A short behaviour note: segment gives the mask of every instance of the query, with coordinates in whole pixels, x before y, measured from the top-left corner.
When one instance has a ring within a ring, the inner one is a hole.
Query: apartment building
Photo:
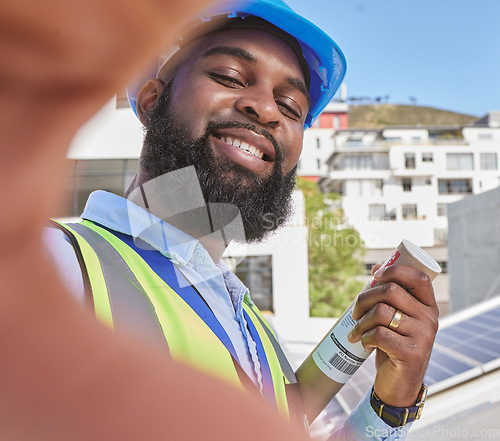
[[[320,178],[327,175],[328,171],[328,166],[327,161],[332,153],[332,133],[338,130],[344,130],[348,128],[348,114],[349,106],[344,102],[331,102],[326,108],[310,129],[305,131],[303,149],[299,162],[300,175],[305,178],[313,181],[318,182]]]
[[[447,205],[464,197],[492,189],[500,185],[500,173],[498,159],[500,152],[500,112],[491,112],[469,127],[389,127],[382,129],[330,129],[330,145],[331,153],[326,163],[329,172],[318,181],[323,189],[341,194],[346,221],[358,230],[368,249],[365,259],[367,270],[375,263],[384,260],[389,252],[405,237],[427,250],[441,265],[445,274],[438,278],[435,285],[443,311],[446,312],[449,293],[447,274]],[[327,137],[325,130],[312,129],[308,137],[320,136],[313,133],[321,130],[321,140]]]

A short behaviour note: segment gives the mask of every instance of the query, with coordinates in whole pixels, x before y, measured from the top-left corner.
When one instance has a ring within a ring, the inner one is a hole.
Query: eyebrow
[[[287,82],[296,89],[306,96],[308,103],[309,108],[311,104],[311,100],[309,92],[306,87],[303,81],[299,80],[300,79],[289,77],[291,78],[287,78]]]
[[[209,49],[203,54],[201,58],[207,58],[211,56],[218,55],[226,55],[238,58],[253,64],[257,64],[257,59],[244,49],[237,47],[219,45]]]
[[[206,58],[217,55],[225,55],[235,57],[242,60],[249,62],[252,64],[257,64],[257,59],[250,53],[242,48],[230,46],[220,45],[209,49],[200,57],[202,58]],[[306,97],[309,107],[311,104],[311,100],[309,92],[304,83],[304,82],[297,78],[290,77],[286,79],[287,83],[296,89],[300,92]]]

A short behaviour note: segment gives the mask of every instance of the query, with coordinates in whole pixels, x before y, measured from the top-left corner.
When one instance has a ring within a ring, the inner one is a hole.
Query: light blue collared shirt
[[[81,217],[100,224],[112,230],[141,239],[174,263],[177,267],[196,288],[201,293],[230,338],[243,369],[262,391],[262,380],[260,366],[255,343],[250,334],[243,313],[243,299],[249,296],[248,290],[223,262],[214,263],[207,251],[197,239],[165,222],[124,198],[104,191],[96,191],[91,194]],[[348,418],[343,427],[336,431],[328,440],[363,441],[389,441],[404,440],[405,431],[393,429],[382,421],[371,408],[368,393]],[[47,228],[44,237],[48,253],[54,261],[66,286],[83,305],[84,293],[80,268],[73,249],[67,238],[61,231]]]

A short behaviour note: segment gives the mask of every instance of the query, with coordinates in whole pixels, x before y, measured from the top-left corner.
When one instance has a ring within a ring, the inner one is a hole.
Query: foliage
[[[475,121],[477,117],[434,108],[417,106],[385,104],[377,105],[362,105],[350,106],[349,111],[349,126],[352,128],[356,127],[365,128],[379,128],[387,126],[451,126],[456,125],[460,126],[470,124]],[[462,138],[460,131],[457,137]]]
[[[353,228],[344,223],[343,211],[340,207],[340,196],[333,193],[323,194],[316,183],[298,178],[298,188],[304,193],[306,208],[306,219],[309,230],[308,252],[309,262],[309,291],[311,316],[339,317],[363,287],[363,283],[357,280],[357,276],[363,274],[363,265],[361,259],[364,252],[364,247],[358,232]]]

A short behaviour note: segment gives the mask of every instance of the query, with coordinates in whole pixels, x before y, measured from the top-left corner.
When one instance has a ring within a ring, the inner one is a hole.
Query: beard
[[[285,176],[282,171],[283,159],[283,150],[270,133],[252,124],[233,121],[214,121],[209,123],[204,135],[197,139],[191,139],[188,134],[188,128],[175,120],[169,106],[169,95],[171,82],[164,89],[156,104],[150,113],[147,121],[144,142],[139,164],[140,169],[146,173],[148,179],[153,179],[185,167],[194,166],[206,204],[232,204],[238,208],[242,219],[246,242],[258,242],[287,221],[292,211],[291,198],[296,182],[296,166]],[[225,157],[216,156],[211,149],[209,138],[215,129],[242,128],[251,130],[264,136],[272,142],[276,153],[273,170],[268,176],[262,177]]]

